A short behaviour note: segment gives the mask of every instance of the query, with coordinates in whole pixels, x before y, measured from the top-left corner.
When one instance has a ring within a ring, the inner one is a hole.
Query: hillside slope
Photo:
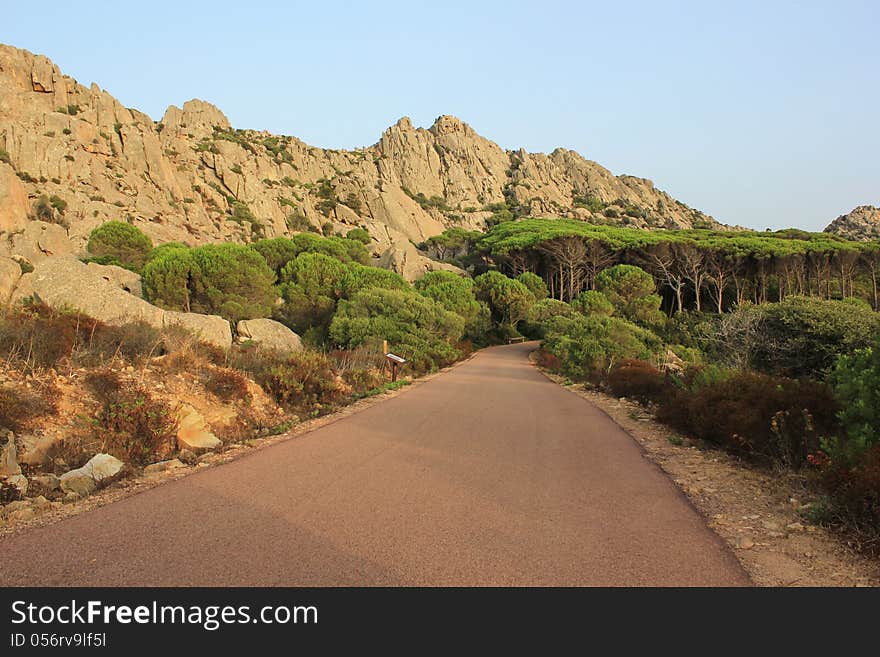
[[[247,241],[305,230],[343,232],[362,225],[371,233],[373,255],[380,256],[392,247],[418,257],[411,246],[454,225],[480,230],[494,211],[508,209],[517,214],[578,218],[595,222],[670,228],[717,224],[713,219],[680,203],[645,179],[617,175],[569,150],[557,149],[548,155],[504,150],[455,117],[441,115],[429,129],[417,128],[405,117],[386,130],[375,145],[349,151],[315,148],[293,137],[233,128],[220,109],[197,99],[169,108],[160,122],[124,105],[95,84],[87,88],[68,76],[46,57],[0,44],[0,232],[8,235],[0,244],[0,254],[48,252],[45,226],[30,229],[17,242],[8,238],[36,218],[65,226],[74,251],[81,251],[92,228],[106,221],[120,218],[140,226],[155,242],[178,241],[194,244],[222,240]],[[50,241],[61,242],[63,236],[53,226]]]
[[[880,239],[880,208],[868,205],[855,207],[851,212],[840,216],[833,221],[823,231],[849,239],[859,241],[867,241]]]

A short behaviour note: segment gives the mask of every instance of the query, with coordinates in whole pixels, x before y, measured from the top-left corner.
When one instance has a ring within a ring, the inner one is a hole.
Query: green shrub
[[[610,317],[615,314],[615,308],[605,295],[600,292],[593,290],[588,290],[580,293],[572,302],[572,307],[581,313],[588,316],[595,315]]]
[[[350,300],[341,301],[330,326],[330,337],[340,346],[350,348],[387,340],[390,348],[409,360],[408,367],[417,372],[428,371],[455,361],[460,354],[453,345],[459,340],[464,330],[464,321],[460,316],[446,310],[440,303],[410,291],[369,288],[360,291]]]
[[[341,280],[341,297],[346,298],[351,298],[360,290],[368,288],[397,289],[402,290],[410,289],[409,283],[400,275],[393,271],[381,268],[363,265],[356,263],[352,263],[347,266],[347,270]]]
[[[302,212],[297,210],[289,214],[286,218],[286,224],[289,230],[294,231],[306,231],[311,229],[312,227],[308,219]]]
[[[48,195],[42,195],[35,201],[33,209],[34,217],[38,220],[48,222],[53,222],[55,218],[55,212],[49,201]]]
[[[510,278],[497,271],[489,271],[477,277],[474,281],[476,298],[486,303],[491,311],[493,320],[502,327],[514,328],[518,322],[526,318],[530,307],[535,303],[535,298],[529,288],[521,282]]]
[[[197,274],[197,267],[190,248],[182,245],[163,245],[152,252],[142,271],[144,297],[156,305],[167,309],[187,312],[191,312],[192,280]]]
[[[150,301],[166,309],[220,315],[232,322],[270,316],[277,295],[273,287],[275,276],[259,253],[245,246],[230,244],[211,244],[191,249],[177,246],[163,250],[149,259],[142,272],[145,295]]]
[[[151,240],[140,229],[127,223],[116,221],[111,221],[98,226],[91,232],[87,246],[87,250],[95,257],[112,257],[127,267],[139,271],[144,265],[153,247]]]
[[[346,239],[358,241],[365,245],[369,246],[372,240],[368,231],[362,228],[354,228],[346,233]]]
[[[819,468],[819,481],[828,493],[829,505],[822,519],[843,526],[850,536],[854,536],[865,550],[874,553],[880,552],[880,428],[880,339],[873,346],[840,358],[829,378],[840,408],[838,415],[842,429],[838,437],[825,439],[809,460]]]
[[[344,390],[340,385],[331,360],[324,354],[315,350],[307,349],[291,354],[280,355],[266,350],[245,347],[234,351],[231,357],[231,366],[251,373],[255,381],[280,404],[288,408],[310,415],[315,415],[329,410],[344,397]]]
[[[577,208],[585,208],[594,213],[598,213],[605,209],[607,204],[593,194],[586,194],[584,195],[575,195],[573,198],[573,206]]]
[[[234,322],[244,319],[266,317],[270,315],[277,295],[272,287],[276,277],[260,256],[244,246],[236,244],[212,244],[199,247],[191,250],[196,275],[191,282],[192,290],[191,306],[193,311],[206,314],[218,314]]]
[[[260,240],[248,246],[263,257],[271,269],[280,277],[282,268],[302,253],[320,253],[334,258],[345,263],[355,262],[361,264],[367,264],[369,260],[369,253],[363,243],[352,239],[333,237],[326,238],[310,233],[302,233],[288,237],[281,237]]]
[[[664,317],[660,311],[661,299],[656,293],[656,286],[652,276],[640,268],[632,265],[619,264],[604,270],[596,277],[596,290],[604,295],[614,308],[618,315],[632,322],[646,326],[656,326],[662,323]]]
[[[648,360],[662,348],[662,343],[658,337],[649,331],[619,318],[595,315],[573,317],[554,316],[544,322],[544,349],[561,360],[563,372],[572,378],[587,379],[604,378],[604,373],[618,360],[629,358]]]
[[[758,307],[753,311],[759,313],[759,324],[757,328],[760,338],[754,349],[752,364],[757,369],[793,377],[806,376],[823,378],[840,357],[870,346],[874,336],[880,328],[880,315],[866,307],[856,304],[802,297],[790,297],[779,303],[770,303]]]
[[[314,328],[324,334],[336,309],[336,304],[342,293],[343,280],[348,272],[346,265],[336,258],[320,253],[306,253],[300,254],[282,268],[279,280],[279,288],[285,303],[280,312],[285,323],[299,333],[305,333],[309,328]]]
[[[63,210],[57,208],[66,208],[66,202],[55,196],[50,197],[44,194],[35,201],[33,209],[34,217],[38,220],[50,223],[54,223],[67,228],[67,223],[63,217]]]
[[[680,385],[693,393],[707,387],[723,383],[736,374],[736,371],[714,364],[709,364],[701,366],[689,367],[686,371],[684,377]]]
[[[542,278],[536,274],[527,271],[519,275],[516,279],[527,287],[534,297],[537,302],[548,297],[549,293],[547,286]]]
[[[258,223],[256,218],[250,209],[245,203],[238,201],[233,201],[230,208],[232,220],[238,223],[248,223],[253,224]]]
[[[835,395],[841,404],[840,420],[845,432],[846,440],[850,445],[849,450],[858,453],[880,442],[880,339],[871,347],[859,350],[849,356],[840,357],[829,379],[834,388]]]
[[[539,301],[530,308],[528,316],[521,324],[521,329],[524,335],[534,339],[541,339],[545,336],[544,327],[544,323],[552,317],[558,316],[572,318],[578,313],[570,304],[554,299],[547,298]]]
[[[67,208],[68,204],[66,201],[56,195],[51,195],[49,198],[49,203],[59,214],[63,214]]]
[[[415,282],[415,288],[421,294],[441,304],[446,310],[456,313],[464,320],[464,336],[480,344],[485,344],[486,335],[491,328],[491,318],[488,306],[484,302],[476,300],[474,283],[472,279],[464,277],[449,271],[431,271]]]

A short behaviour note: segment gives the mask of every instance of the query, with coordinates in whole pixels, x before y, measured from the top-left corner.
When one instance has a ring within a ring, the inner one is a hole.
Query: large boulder
[[[421,253],[412,243],[408,242],[396,242],[385,251],[378,259],[377,266],[397,272],[410,283],[424,276],[427,272],[441,270],[451,271],[460,274],[466,274],[461,269],[449,264],[433,260]]]
[[[163,328],[165,311],[125,291],[73,257],[48,257],[36,264],[34,271],[23,277],[13,296],[14,301],[29,295],[53,308],[69,308],[109,324],[117,325],[142,321],[158,329]]]
[[[57,451],[58,445],[63,436],[56,435],[52,435],[40,437],[23,435],[21,438],[23,444],[21,456],[19,458],[20,463],[36,467],[48,464]]]
[[[300,336],[279,322],[269,319],[240,320],[237,325],[237,331],[242,341],[252,341],[265,348],[281,352],[294,352],[302,350],[302,342]]]
[[[68,256],[74,253],[74,248],[69,239],[66,229],[57,224],[40,221],[28,221],[23,230],[13,235],[12,240],[12,253],[19,256],[34,265],[47,258],[55,256]]]
[[[129,293],[137,297],[143,297],[141,276],[137,273],[115,265],[102,265],[95,263],[88,263],[87,267],[109,282]]]
[[[96,490],[97,485],[90,473],[82,468],[79,468],[65,473],[58,479],[62,490],[66,493],[74,493],[81,497],[86,497]]]
[[[21,266],[14,260],[4,257],[0,257],[0,307],[5,306],[10,299],[17,285],[22,274]]]
[[[188,313],[172,311],[165,311],[164,320],[166,327],[175,326],[181,327],[192,333],[202,341],[219,347],[226,350],[232,347],[232,335],[230,323],[222,317],[214,315],[205,315],[194,313]]]
[[[6,436],[0,436],[0,476],[8,476],[21,474],[21,470],[17,458],[17,453],[14,434],[10,431],[6,431]]]
[[[121,473],[124,466],[124,463],[111,455],[102,453],[94,456],[90,460],[84,467],[88,467],[93,478],[99,486],[108,484],[118,477]]]
[[[179,449],[188,450],[196,454],[214,449],[220,446],[221,442],[208,428],[203,416],[194,408],[188,404],[181,404],[177,411],[178,426],[177,441]]]
[[[102,453],[94,456],[82,467],[64,473],[59,479],[61,489],[65,492],[73,492],[83,497],[87,496],[100,486],[106,485],[121,475],[124,466],[123,462],[111,455]]]

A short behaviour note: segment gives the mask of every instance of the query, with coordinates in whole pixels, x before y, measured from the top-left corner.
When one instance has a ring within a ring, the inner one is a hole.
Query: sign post
[[[396,382],[397,376],[398,366],[405,364],[407,361],[402,357],[389,352],[385,354],[385,358],[391,363],[392,373],[392,382]]]

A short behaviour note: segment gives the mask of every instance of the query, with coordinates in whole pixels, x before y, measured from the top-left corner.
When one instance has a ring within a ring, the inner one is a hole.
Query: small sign
[[[386,353],[385,356],[387,359],[396,363],[403,364],[407,362],[403,357],[396,355],[392,353]]]

